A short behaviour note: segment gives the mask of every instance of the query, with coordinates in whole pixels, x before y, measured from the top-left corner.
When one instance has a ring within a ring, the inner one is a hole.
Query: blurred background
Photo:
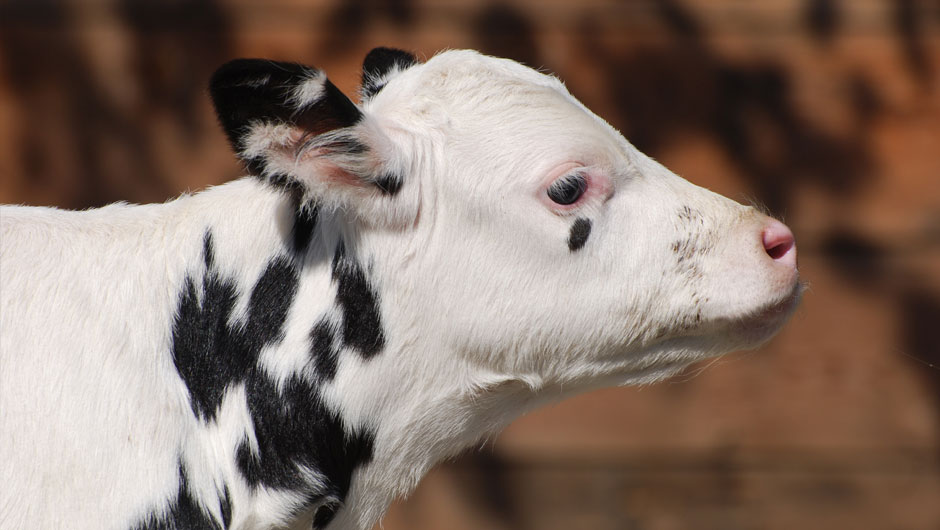
[[[227,58],[255,56],[304,62],[324,68],[338,87],[354,95],[363,57],[375,45],[401,47],[428,58],[440,49],[470,47],[546,69],[563,78],[574,95],[620,130],[638,147],[691,181],[741,201],[758,200],[788,223],[798,237],[802,273],[811,286],[792,322],[770,345],[755,353],[738,353],[656,386],[598,391],[524,417],[489,444],[433,471],[410,499],[395,504],[383,523],[386,529],[940,529],[940,0],[603,0],[433,1],[429,0],[269,1],[0,0],[0,202],[87,208],[118,200],[150,203],[237,177],[241,172],[214,119],[205,88],[211,72]]]

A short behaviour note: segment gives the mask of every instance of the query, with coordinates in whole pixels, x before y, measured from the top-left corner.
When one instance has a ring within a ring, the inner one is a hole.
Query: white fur
[[[319,70],[311,70],[306,81],[298,84],[292,92],[291,97],[291,102],[298,110],[318,101],[324,90],[324,83],[326,80],[326,74]]]
[[[340,238],[366,270],[380,297],[386,344],[376,358],[366,359],[347,349],[340,352],[337,377],[322,387],[324,402],[350,426],[376,429],[374,460],[355,472],[351,491],[329,529],[367,529],[381,517],[390,501],[411,491],[427,470],[541,404],[601,386],[649,383],[671,375],[694,361],[764,341],[781,325],[798,292],[796,269],[773,262],[764,251],[759,235],[768,218],[684,181],[644,155],[573,98],[559,81],[517,64],[464,51],[452,51],[390,76],[386,87],[362,106],[366,120],[346,131],[373,148],[366,168],[310,151],[296,158],[275,153],[300,138],[285,126],[256,128],[247,148],[305,184],[308,196],[324,206],[282,339],[261,352],[261,366],[278,382],[304,370],[309,329],[322,316],[337,313],[329,262]],[[0,528],[126,528],[163,505],[176,490],[180,454],[200,499],[211,499],[227,485],[232,501],[232,528],[249,529],[309,523],[311,512],[292,522],[285,516],[299,500],[291,493],[248,489],[235,466],[233,453],[238,440],[254,437],[242,387],[230,389],[214,421],[206,428],[198,424],[170,355],[172,326],[183,278],[201,276],[204,230],[212,228],[216,266],[241,286],[252,286],[270,259],[283,254],[290,230],[291,198],[250,177],[159,205],[114,205],[84,212],[18,207],[0,209],[0,478]],[[573,211],[554,208],[543,195],[553,170],[572,163],[590,176],[594,194]],[[324,163],[362,174],[390,167],[407,179],[399,195],[383,197],[370,187],[326,180]],[[587,245],[574,252],[567,247],[570,226],[578,216],[593,221]],[[294,94],[297,104],[307,104],[318,95],[315,76]],[[684,244],[699,250],[680,262],[673,247]],[[242,290],[233,319],[245,316],[248,290]],[[208,501],[203,509],[220,520],[219,506]]]

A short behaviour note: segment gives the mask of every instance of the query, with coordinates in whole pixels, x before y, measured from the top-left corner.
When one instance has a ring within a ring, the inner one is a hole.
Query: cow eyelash
[[[565,176],[554,181],[548,188],[546,192],[549,198],[558,205],[570,205],[578,201],[588,189],[588,183],[587,178],[584,174],[577,172]]]

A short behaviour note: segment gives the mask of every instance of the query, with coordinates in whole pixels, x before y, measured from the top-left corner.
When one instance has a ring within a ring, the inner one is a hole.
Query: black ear
[[[369,99],[382,89],[392,77],[414,65],[419,63],[418,59],[411,53],[397,49],[378,47],[369,52],[364,61],[362,75],[361,96],[363,100]]]
[[[330,82],[322,71],[301,64],[257,59],[237,59],[222,66],[213,75],[210,82],[210,93],[220,122],[234,149],[252,173],[261,174],[264,168],[263,153],[249,144],[257,141],[257,131],[264,127],[287,126],[299,131],[306,137],[315,136],[354,125],[362,119],[362,113],[355,104]]]
[[[375,224],[407,226],[417,213],[417,193],[403,193],[410,164],[407,151],[387,135],[380,121],[363,111],[332,84],[321,70],[297,64],[254,59],[241,59],[224,64],[211,78],[210,91],[220,121],[234,149],[252,174],[273,185],[299,191],[304,204],[350,212],[356,219]]]

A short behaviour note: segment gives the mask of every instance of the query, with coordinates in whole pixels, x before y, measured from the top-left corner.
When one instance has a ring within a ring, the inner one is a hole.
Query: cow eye
[[[588,185],[586,177],[580,173],[573,173],[565,176],[557,180],[550,185],[547,191],[548,197],[554,202],[560,205],[569,205],[574,203],[584,194],[587,189]]]

